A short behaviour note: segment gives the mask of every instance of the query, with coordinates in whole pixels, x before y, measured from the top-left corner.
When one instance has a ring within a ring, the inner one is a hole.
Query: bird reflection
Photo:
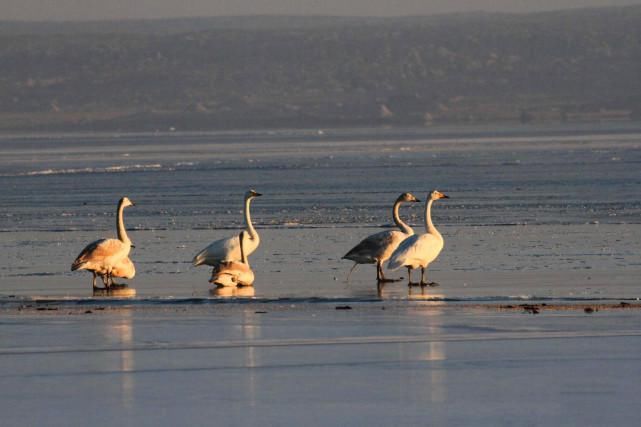
[[[404,298],[406,294],[409,300],[423,300],[427,301],[434,300],[441,300],[447,297],[443,294],[439,294],[433,293],[431,288],[421,287],[409,287],[403,286],[401,287],[380,281],[378,281],[376,290],[378,299],[393,299]]]
[[[247,378],[247,393],[246,400],[250,407],[256,406],[257,394],[257,385],[256,368],[261,365],[260,356],[257,348],[251,345],[247,345],[245,349],[245,359],[244,364],[245,368],[249,368]],[[253,309],[245,310],[243,312],[241,328],[242,333],[242,337],[245,342],[249,343],[262,338],[261,317],[256,315]]]
[[[120,393],[122,405],[127,408],[132,408],[135,392],[135,378],[134,374],[135,368],[135,352],[131,350],[134,340],[134,334],[131,310],[126,310],[121,312],[118,322],[112,323],[104,323],[105,329],[104,334],[107,341],[112,343],[121,348],[116,364],[113,368],[116,371],[120,372]],[[107,360],[112,363],[113,359]]]
[[[429,394],[431,402],[445,402],[447,399],[447,370],[435,368],[430,370],[429,385]],[[426,351],[422,356],[423,360],[432,362],[446,360],[445,346],[447,345],[443,342],[428,342]]]
[[[252,286],[240,286],[236,287],[222,286],[210,289],[210,294],[214,296],[223,297],[230,297],[228,298],[237,297],[255,297],[255,288]]]
[[[126,285],[119,285],[115,284],[107,288],[93,288],[93,297],[136,297],[136,289],[130,287]]]
[[[430,292],[424,287],[420,287],[420,289],[413,288],[408,286],[408,299],[415,300],[442,300],[447,297],[443,294],[437,294]]]

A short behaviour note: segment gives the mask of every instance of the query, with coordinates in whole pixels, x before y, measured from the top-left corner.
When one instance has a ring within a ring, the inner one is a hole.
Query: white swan
[[[128,279],[133,279],[136,273],[135,266],[129,257],[126,257],[114,265],[109,275],[101,272],[95,272],[93,273],[101,278],[105,289],[110,291],[112,287],[120,289],[128,285],[115,283],[113,280],[114,277]],[[94,284],[94,290],[99,289]]]
[[[221,287],[238,286],[252,286],[255,278],[254,274],[249,265],[244,249],[248,239],[248,235],[242,231],[239,236],[241,255],[241,261],[223,261],[213,268],[211,280],[209,282]]]
[[[205,248],[194,257],[192,262],[194,266],[204,265],[216,266],[223,261],[241,261],[240,239],[238,235],[230,238],[215,241]],[[261,194],[253,190],[249,190],[244,197],[244,217],[246,228],[242,233],[247,234],[247,238],[244,246],[245,256],[248,256],[256,250],[260,242],[259,236],[253,226],[250,215],[250,204],[253,198],[261,196]]]
[[[394,281],[385,277],[383,271],[382,264],[387,260],[402,241],[408,237],[414,234],[414,230],[400,219],[399,212],[400,205],[404,202],[420,202],[415,196],[410,193],[402,193],[396,200],[393,206],[392,215],[394,222],[400,230],[389,230],[376,233],[369,236],[364,239],[354,247],[345,255],[341,258],[354,261],[355,263],[348,275],[348,279],[355,267],[359,264],[376,264],[377,272],[377,281],[382,282]]]
[[[112,277],[115,269],[123,270],[128,268],[123,262],[128,256],[133,245],[127,234],[123,220],[123,212],[126,207],[135,205],[127,197],[123,197],[118,203],[117,214],[117,239],[101,239],[91,243],[85,247],[72,264],[71,270],[87,270],[93,272],[93,287],[96,288],[96,277],[100,275],[106,288],[113,283]],[[133,275],[135,275],[135,269],[132,262],[130,267],[133,268]]]
[[[431,217],[431,206],[434,201],[443,198],[448,198],[450,197],[436,190],[429,193],[429,198],[425,207],[425,221],[426,233],[423,234],[410,236],[401,243],[391,256],[388,263],[388,268],[393,270],[404,266],[408,268],[408,285],[412,286],[411,277],[411,270],[421,267],[421,279],[419,283],[422,286],[428,285],[433,286],[437,286],[435,282],[427,283],[425,279],[425,271],[429,264],[437,258],[445,244],[442,236],[434,226]]]
[[[133,263],[129,257],[126,257],[123,259],[113,267],[111,274],[109,278],[111,281],[111,286],[118,285],[112,281],[114,277],[118,278],[131,279],[135,277],[136,272],[135,267]],[[106,278],[102,277],[104,283],[105,279]]]

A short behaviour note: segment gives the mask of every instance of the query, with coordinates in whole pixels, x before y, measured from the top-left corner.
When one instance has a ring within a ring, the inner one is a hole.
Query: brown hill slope
[[[86,24],[38,24],[0,23],[0,129],[92,129],[149,130],[173,127],[181,129],[373,125],[380,124],[417,125],[429,122],[492,122],[510,120],[634,119],[641,116],[641,7],[577,10],[523,15],[473,14],[404,18],[231,18],[193,21],[194,31],[187,25],[191,20],[149,21],[139,27],[131,23],[100,23],[93,32]]]

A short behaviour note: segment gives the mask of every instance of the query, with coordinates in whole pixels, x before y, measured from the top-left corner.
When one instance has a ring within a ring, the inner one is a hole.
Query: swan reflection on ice
[[[93,297],[107,297],[130,298],[135,297],[137,293],[135,288],[132,288],[127,285],[123,284],[115,284],[106,289],[102,288],[93,288]]]
[[[442,302],[447,296],[444,294],[437,294],[429,291],[424,287],[417,288],[413,287],[404,287],[400,288],[397,286],[388,286],[383,283],[377,283],[377,297],[384,300],[399,299],[403,299],[427,301]]]
[[[113,388],[112,391],[106,391],[107,396],[119,388],[119,393],[113,393],[119,396],[124,408],[132,408],[135,402],[134,401],[136,393],[136,363],[135,361],[136,351],[131,349],[135,341],[134,336],[133,313],[132,309],[124,309],[119,312],[117,321],[111,322],[100,322],[101,334],[101,338],[112,351],[102,352],[98,352],[94,361],[96,364],[94,368],[96,372],[111,371],[118,373],[119,381],[107,382],[106,388]]]
[[[246,286],[230,287],[224,286],[226,287],[217,287],[213,288],[209,291],[212,296],[223,297],[255,297],[255,288],[252,286]]]

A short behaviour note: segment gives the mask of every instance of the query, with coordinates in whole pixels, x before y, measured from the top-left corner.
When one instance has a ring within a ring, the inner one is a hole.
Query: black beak
[[[254,193],[254,197],[258,197],[263,195],[260,193]]]
[[[442,197],[443,198],[449,199],[450,197],[447,195],[443,194]]]
[[[420,204],[421,200],[419,199],[415,199],[414,202],[419,202]]]
[[[130,246],[131,248],[135,248],[136,246],[132,244]]]

